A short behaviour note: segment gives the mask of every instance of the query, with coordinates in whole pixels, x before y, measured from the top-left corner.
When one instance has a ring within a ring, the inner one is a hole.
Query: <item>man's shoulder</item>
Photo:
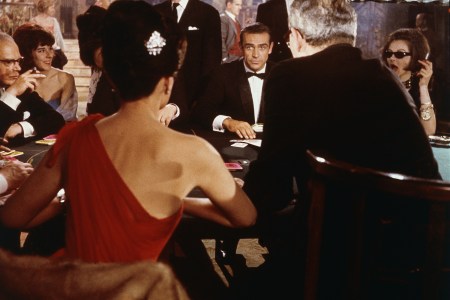
[[[239,71],[244,71],[244,68],[242,59],[238,59],[228,63],[221,64],[218,70],[223,73],[230,73],[234,72],[235,73]]]
[[[187,6],[195,6],[196,8],[203,9],[210,12],[212,11],[218,14],[219,16],[219,12],[211,5],[202,1],[198,0],[189,0]]]
[[[228,22],[230,22],[232,20],[230,16],[224,11],[225,12],[220,13],[220,16],[221,20]]]
[[[155,8],[159,8],[161,7],[170,5],[170,0],[165,0],[167,1],[164,1],[154,5]]]
[[[266,9],[266,10],[271,8],[275,6],[277,6],[281,4],[283,4],[286,2],[283,0],[270,0],[264,3],[259,4],[258,9]]]

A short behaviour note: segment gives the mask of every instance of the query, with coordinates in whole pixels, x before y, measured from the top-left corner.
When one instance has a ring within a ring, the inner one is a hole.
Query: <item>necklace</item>
[[[408,80],[402,82],[406,89],[410,89],[411,87],[411,78],[410,76]]]

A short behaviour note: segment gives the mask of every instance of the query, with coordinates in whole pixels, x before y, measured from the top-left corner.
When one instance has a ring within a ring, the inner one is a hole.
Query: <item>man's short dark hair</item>
[[[268,26],[264,25],[263,23],[257,22],[256,22],[242,29],[240,35],[240,43],[242,47],[242,45],[244,34],[256,34],[267,33],[269,36],[269,43],[273,41],[272,40],[271,32]]]

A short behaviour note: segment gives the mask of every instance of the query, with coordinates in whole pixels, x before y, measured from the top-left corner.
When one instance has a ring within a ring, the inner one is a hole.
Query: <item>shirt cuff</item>
[[[167,105],[171,105],[175,107],[176,109],[176,111],[174,115],[171,120],[173,120],[177,118],[180,114],[180,110],[179,108],[176,104],[172,103],[168,103]]]
[[[212,126],[213,131],[222,132],[226,131],[225,130],[223,127],[223,121],[228,118],[232,118],[230,116],[220,115],[217,115],[213,121]]]
[[[21,102],[18,98],[12,95],[5,91],[2,95],[0,99],[3,102],[14,110],[15,110],[16,112],[17,108]]]
[[[0,175],[0,195],[4,193],[8,190],[8,184],[5,177],[1,174]]]
[[[30,137],[35,136],[35,133],[34,128],[29,122],[25,121],[22,121],[18,123],[22,128],[23,130],[24,138],[26,138]]]

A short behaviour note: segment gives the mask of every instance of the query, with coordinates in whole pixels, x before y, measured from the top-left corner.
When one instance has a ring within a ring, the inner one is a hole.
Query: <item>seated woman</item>
[[[54,37],[40,26],[36,24],[26,23],[17,28],[13,35],[15,41],[19,47],[20,52],[24,59],[21,65],[23,72],[33,68],[47,76],[38,80],[38,85],[35,90],[41,97],[63,116],[66,122],[76,120],[76,115],[78,104],[78,96],[73,75],[69,73],[56,68],[52,67],[52,61],[55,55],[52,46],[54,43]]]
[[[117,113],[107,117],[98,114],[88,116],[81,121],[69,124],[60,132],[56,143],[30,177],[10,199],[0,211],[0,221],[9,227],[22,228],[50,202],[59,189],[64,188],[66,193],[67,212],[65,256],[91,262],[125,262],[143,260],[156,260],[177,226],[184,212],[232,227],[250,226],[256,221],[256,211],[251,201],[236,183],[216,150],[201,138],[180,133],[160,124],[158,117],[159,110],[168,103],[174,81],[174,74],[180,67],[186,44],[176,24],[164,18],[148,3],[141,1],[125,0],[112,3],[105,17],[102,38],[104,69],[121,98],[121,107]],[[195,187],[200,187],[209,198],[187,198],[188,193]]]
[[[410,93],[416,105],[421,122],[427,135],[433,135],[436,130],[436,118],[429,91],[429,86],[433,71],[432,61],[427,60],[430,50],[428,42],[423,34],[416,29],[405,28],[396,30],[390,34],[385,45],[382,50],[382,57],[387,66],[391,68],[397,75],[405,87]]]

